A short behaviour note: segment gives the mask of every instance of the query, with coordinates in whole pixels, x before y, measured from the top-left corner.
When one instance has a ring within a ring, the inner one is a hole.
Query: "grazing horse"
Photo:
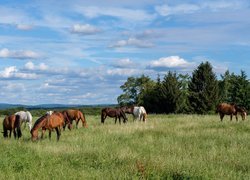
[[[245,108],[243,107],[237,107],[237,112],[239,112],[242,118],[242,120],[245,120],[247,116],[247,112]]]
[[[225,114],[226,115],[230,115],[230,119],[232,122],[232,118],[234,114],[235,115],[237,122],[238,120],[238,118],[237,113],[240,112],[242,117],[242,119],[243,121],[246,117],[246,113],[247,115],[245,108],[238,107],[236,104],[232,103],[233,104],[222,103],[218,105],[216,109],[216,113],[219,113],[221,121],[223,120]]]
[[[119,120],[120,125],[121,123],[121,116],[123,119],[123,123],[126,123],[127,119],[127,118],[124,112],[121,108],[114,108],[116,109],[110,108],[103,108],[101,112],[101,123],[105,124],[104,123],[104,122],[107,116],[114,118],[115,118],[115,125],[117,121],[117,117]]]
[[[132,114],[133,116],[133,120],[140,119],[138,120],[143,120],[143,122],[147,122],[146,121],[147,114],[145,108],[142,106],[133,106],[129,107],[122,107],[122,108],[125,113]]]
[[[32,139],[33,141],[38,139],[38,131],[41,127],[42,131],[42,135],[41,137],[42,139],[47,128],[49,131],[49,139],[51,139],[51,132],[54,128],[56,130],[57,134],[57,141],[59,141],[61,133],[61,127],[63,127],[66,122],[69,122],[69,119],[63,114],[59,112],[53,112],[51,115],[47,114],[47,113],[38,119],[35,123],[32,129],[31,130]]]
[[[28,111],[18,111],[20,112],[16,112],[15,115],[19,115],[20,116],[21,124],[24,122],[25,123],[24,127],[25,129],[27,122],[28,124],[28,125],[31,131],[32,127],[32,116],[30,112]]]
[[[9,115],[11,116],[6,116],[4,120],[3,121],[3,132],[4,130],[3,134],[4,138],[7,138],[8,136],[8,130],[10,131],[9,134],[9,139],[11,136],[12,131],[13,131],[15,139],[16,137],[16,133],[19,139],[22,135],[21,128],[21,123],[20,116],[18,115]]]
[[[87,124],[84,114],[79,110],[68,109],[70,110],[66,110],[62,111],[62,115],[63,114],[69,119],[69,123],[66,123],[65,124],[63,128],[64,128],[65,131],[65,128],[66,124],[68,124],[68,128],[71,129],[72,129],[72,124],[74,119],[76,122],[76,128],[78,128],[78,124],[81,119],[82,125],[83,126],[87,128],[88,127]]]

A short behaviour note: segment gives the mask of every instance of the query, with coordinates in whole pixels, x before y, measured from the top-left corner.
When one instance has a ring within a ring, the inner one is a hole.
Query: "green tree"
[[[164,112],[167,113],[176,113],[178,109],[180,104],[181,90],[181,84],[178,80],[178,78],[176,72],[171,72],[169,71],[167,75],[166,74],[163,80],[160,93],[161,99],[163,103],[162,104],[164,108]]]
[[[153,84],[154,83],[148,76],[142,75],[142,76],[137,78],[133,77],[129,77],[125,83],[121,86],[120,87],[124,93],[119,96],[118,96],[117,100],[120,105],[124,105],[139,104],[137,105],[143,104],[143,98],[148,91],[148,90]]]
[[[231,74],[229,82],[230,82],[230,88],[228,94],[229,92],[230,99],[229,97],[229,102],[233,102],[237,104],[238,105],[246,107],[248,110],[250,107],[249,108],[250,100],[250,89],[249,80],[247,80],[247,76],[245,72],[243,71],[242,70],[240,75]]]
[[[188,99],[191,112],[193,113],[204,114],[215,109],[215,107],[218,102],[218,84],[215,73],[212,71],[212,67],[210,63],[208,62],[203,63],[203,61],[194,71],[192,74],[191,80],[188,87],[189,93]]]
[[[230,82],[231,76],[228,70],[223,74],[225,75],[221,75],[221,79],[218,83],[219,87],[219,102],[231,102],[231,97],[230,99],[229,91],[231,87],[231,83]]]

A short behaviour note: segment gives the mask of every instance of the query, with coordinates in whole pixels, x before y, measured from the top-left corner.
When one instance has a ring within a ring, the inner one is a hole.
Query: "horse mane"
[[[44,120],[45,117],[49,115],[46,114],[42,116],[34,123],[34,125],[32,129],[35,127]]]

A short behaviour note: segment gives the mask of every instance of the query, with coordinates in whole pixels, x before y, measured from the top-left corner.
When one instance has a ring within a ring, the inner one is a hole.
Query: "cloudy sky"
[[[159,73],[162,77],[167,71],[172,70],[181,73],[189,73],[203,61],[210,61],[218,77],[228,69],[238,74],[243,69],[250,76],[250,0],[142,0],[138,1],[126,0],[122,1],[112,0],[93,0],[89,1],[77,0],[0,0],[0,103],[19,103],[32,105],[37,104],[57,103],[68,104],[96,104],[117,103],[117,96],[123,93],[119,87],[131,76],[149,75],[154,80]]]

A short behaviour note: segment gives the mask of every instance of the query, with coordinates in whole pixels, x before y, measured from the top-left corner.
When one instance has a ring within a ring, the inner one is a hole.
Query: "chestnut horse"
[[[238,120],[237,113],[240,112],[242,117],[242,120],[245,120],[246,116],[246,112],[245,108],[238,107],[237,105],[233,103],[229,104],[225,103],[222,103],[218,105],[216,109],[216,113],[219,113],[221,121],[223,120],[225,114],[226,115],[230,115],[230,120],[232,120],[233,115],[235,115],[237,122]]]
[[[66,124],[68,124],[68,128],[71,129],[72,129],[72,124],[74,119],[76,122],[76,128],[78,128],[78,124],[81,119],[82,125],[82,126],[87,127],[87,123],[84,115],[81,111],[77,110],[69,109],[71,110],[65,110],[61,112],[69,119],[69,124],[67,123],[66,122],[63,128],[65,129]]]
[[[4,130],[3,134],[4,138],[7,138],[8,136],[8,130],[10,131],[9,134],[9,139],[11,136],[12,131],[13,131],[15,139],[16,137],[16,133],[19,139],[22,135],[21,128],[21,120],[19,115],[9,115],[11,116],[6,116],[4,120],[3,121],[3,132]]]
[[[117,117],[119,120],[120,125],[121,123],[121,118],[123,118],[123,123],[126,123],[127,119],[127,118],[124,112],[121,108],[114,108],[116,109],[110,108],[103,108],[101,112],[101,123],[105,124],[104,123],[104,122],[107,116],[114,118],[115,118],[115,125],[117,121]]]
[[[42,135],[41,137],[42,139],[47,128],[49,131],[49,139],[51,139],[51,132],[54,128],[56,130],[57,136],[57,141],[59,141],[61,133],[61,127],[63,127],[65,123],[69,122],[69,119],[61,113],[59,112],[53,112],[51,115],[47,113],[38,119],[35,123],[32,129],[31,130],[32,139],[33,141],[38,139],[38,131],[41,127],[42,129]]]

